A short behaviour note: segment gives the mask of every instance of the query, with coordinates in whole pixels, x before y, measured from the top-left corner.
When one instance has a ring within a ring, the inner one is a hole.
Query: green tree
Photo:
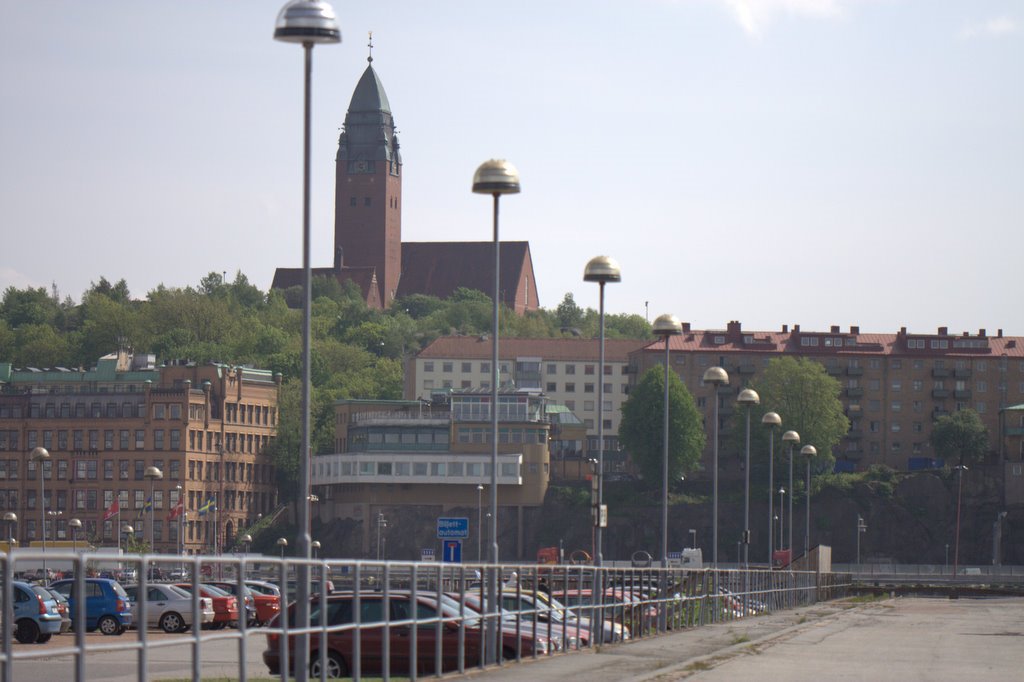
[[[763,373],[750,383],[750,387],[759,392],[760,404],[751,408],[751,470],[766,479],[767,464],[765,456],[756,457],[754,452],[768,454],[768,432],[761,424],[762,415],[770,411],[778,413],[782,420],[781,432],[792,430],[799,432],[802,445],[811,444],[816,448],[818,454],[812,462],[812,471],[817,472],[829,471],[834,467],[835,458],[832,450],[849,430],[849,423],[839,398],[842,388],[838,380],[828,375],[822,363],[809,359],[786,356],[771,359]],[[729,442],[734,452],[742,452],[745,442],[746,408],[735,410],[731,425]],[[775,441],[777,464],[782,461],[780,433],[776,433]]]
[[[652,367],[643,376],[622,407],[622,416],[619,431],[620,439],[649,485],[660,484],[662,479],[664,399],[664,368]],[[702,418],[689,391],[674,372],[669,373],[669,480],[678,480],[681,475],[695,469],[698,465],[705,443]]]
[[[584,312],[576,303],[572,293],[565,293],[562,302],[555,308],[555,316],[561,328],[566,329],[579,328],[583,325],[584,319]]]
[[[130,293],[126,282],[123,278],[115,284],[111,284],[106,278],[101,276],[99,282],[92,282],[90,288],[83,295],[83,304],[92,294],[100,294],[112,301],[123,304],[130,301]]]
[[[981,463],[989,451],[989,434],[978,414],[973,409],[965,409],[941,417],[934,423],[930,439],[937,454],[945,458],[958,457],[960,466],[966,463]]]
[[[57,302],[45,288],[40,288],[20,290],[13,286],[7,288],[4,292],[2,302],[0,302],[0,318],[6,319],[12,329],[16,329],[25,324],[44,324],[51,325],[55,324],[61,312],[60,308]]]

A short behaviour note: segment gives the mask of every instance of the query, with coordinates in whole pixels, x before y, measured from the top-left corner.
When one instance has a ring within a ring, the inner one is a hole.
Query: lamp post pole
[[[283,561],[285,549],[288,545],[288,540],[283,537],[279,537],[276,543],[280,550],[280,557]]]
[[[497,661],[499,629],[496,623],[498,609],[498,571],[499,555],[497,523],[498,465],[498,433],[499,369],[500,250],[499,229],[499,200],[501,195],[519,193],[521,189],[519,175],[515,167],[506,161],[492,159],[481,164],[474,173],[472,193],[489,194],[493,196],[493,252],[494,258],[492,320],[491,414],[491,430],[492,450],[491,454],[490,545],[490,561],[493,565],[487,580],[486,613],[493,617],[486,620],[485,660],[489,662]]]
[[[717,571],[718,565],[718,484],[719,475],[718,468],[719,434],[719,405],[718,386],[723,385],[728,385],[729,381],[727,372],[722,367],[709,367],[703,375],[703,382],[712,384],[714,399],[713,474],[713,517],[712,521],[713,529],[712,565]]]
[[[862,516],[858,513],[857,518],[857,531],[856,554],[856,562],[859,572],[861,563],[860,546],[860,537],[862,533],[866,532],[867,527]]]
[[[597,472],[597,496],[593,522],[595,527],[594,558],[595,565],[600,566],[603,562],[603,530],[602,519],[604,507],[603,498],[604,454],[605,449],[603,424],[605,347],[605,319],[604,292],[606,283],[616,283],[621,281],[621,269],[615,260],[606,256],[599,256],[590,260],[586,265],[583,278],[585,282],[596,282],[599,286],[599,352],[598,381],[597,426],[598,451],[597,456],[598,463]]]
[[[482,529],[483,525],[482,506],[482,492],[485,487],[481,484],[477,484],[478,502],[477,508],[478,513],[477,536],[478,543],[477,550],[477,562],[482,563]]]
[[[275,26],[274,39],[285,42],[301,43],[304,53],[303,208],[302,226],[303,236],[303,265],[302,390],[301,411],[302,433],[298,476],[301,493],[297,517],[299,528],[298,538],[300,558],[308,559],[310,555],[310,511],[307,497],[310,486],[311,334],[310,197],[311,79],[312,51],[315,44],[340,43],[341,35],[332,6],[323,0],[291,0],[279,13]],[[300,628],[309,626],[309,566],[301,562],[297,567],[296,617]],[[304,634],[297,638],[295,669],[299,680],[305,680],[308,673],[308,636]]]
[[[77,553],[77,535],[79,530],[82,526],[82,521],[77,518],[73,518],[69,520],[68,525],[71,530],[72,535],[73,547],[73,553]]]
[[[46,448],[41,447],[37,447],[32,450],[31,455],[32,460],[38,462],[37,466],[40,485],[40,498],[38,502],[40,511],[41,535],[42,540],[43,560],[42,559],[44,580],[48,582],[47,578],[46,557],[46,543],[47,539],[45,519],[46,515],[45,492],[45,462],[50,461],[50,454]]]
[[[743,545],[742,561],[745,572],[749,570],[749,562],[750,526],[749,518],[750,506],[750,413],[752,407],[759,404],[759,396],[755,390],[747,388],[741,391],[737,399],[737,403],[746,408],[745,433],[744,495],[744,525],[741,537]]]
[[[957,512],[954,543],[953,576],[955,577],[958,573],[961,512],[962,490],[962,483],[963,473],[967,468],[963,463],[963,459],[961,455],[961,461],[958,467]]]
[[[662,570],[659,575],[659,586],[663,595],[665,593],[668,562],[668,493],[669,459],[670,381],[670,337],[682,334],[682,328],[678,319],[670,314],[664,314],[655,319],[652,330],[655,335],[663,338],[665,345],[664,368],[664,380],[662,434],[662,493],[660,563]],[[658,610],[658,631],[665,631],[667,624],[666,609],[664,605]]]
[[[791,430],[784,433],[782,439],[784,444],[789,444],[789,492],[790,494],[788,516],[790,523],[788,537],[788,544],[784,544],[784,539],[780,536],[780,549],[790,549],[790,562],[792,559],[792,538],[793,514],[792,502],[793,494],[793,470],[794,448],[800,441],[800,436],[798,432]],[[785,528],[784,520],[786,516],[780,508],[780,518],[784,521],[780,526],[780,533],[785,533]]]
[[[148,521],[149,531],[149,548],[150,552],[155,552],[155,510],[156,506],[154,497],[155,485],[155,480],[161,480],[163,476],[162,472],[157,466],[151,466],[146,468],[144,474],[144,478],[148,480],[150,484],[149,489],[149,517]],[[216,536],[216,527],[215,529],[215,538]]]
[[[691,548],[696,549],[696,536],[697,532],[696,529],[689,529],[689,533],[691,537]]]
[[[18,518],[16,512],[6,512],[3,517],[4,520],[7,524],[7,537],[10,549],[12,549],[15,542],[14,526],[17,522]]]
[[[806,498],[806,518],[805,522],[804,555],[809,561],[810,539],[809,531],[810,527],[811,510],[811,462],[813,458],[817,453],[816,448],[812,445],[804,445],[801,450],[801,454],[806,458],[806,488],[805,492]],[[805,569],[810,570],[809,562]]]
[[[784,551],[785,510],[784,506],[785,492],[785,488],[780,486],[778,493],[780,498],[779,517],[779,545],[780,551]]]
[[[774,511],[773,506],[774,494],[774,436],[775,428],[781,425],[781,418],[776,412],[767,412],[762,418],[762,424],[768,427],[770,436],[769,445],[768,496],[768,540],[767,544],[768,568],[770,571],[773,565],[774,541]]]

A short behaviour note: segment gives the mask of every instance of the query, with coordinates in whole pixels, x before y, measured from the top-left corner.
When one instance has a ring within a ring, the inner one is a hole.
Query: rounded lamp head
[[[585,267],[583,278],[585,282],[616,283],[621,281],[621,270],[619,264],[613,258],[606,256],[597,256],[589,261]]]
[[[703,378],[703,382],[718,385],[728,385],[729,379],[727,372],[722,367],[709,367],[704,373]]]
[[[291,0],[280,11],[275,24],[274,39],[284,42],[308,44],[325,44],[341,42],[341,35],[333,9],[330,4],[321,0]]]
[[[276,541],[277,546],[284,547],[288,545],[288,541],[286,538],[282,537]]]
[[[11,522],[17,522],[18,518],[15,512],[6,512],[3,517],[4,521]]]
[[[663,314],[656,318],[652,326],[652,332],[659,337],[667,337],[682,334],[681,322],[674,315],[668,314]]]
[[[68,521],[68,526],[72,528],[80,529],[83,525],[81,519],[73,518]]]
[[[155,466],[150,466],[145,469],[144,477],[147,479],[162,479],[163,475],[161,470]]]
[[[491,159],[480,165],[474,174],[472,189],[473,193],[490,194],[512,194],[520,192],[520,180],[519,173],[515,166],[505,160]]]
[[[800,454],[810,459],[816,456],[817,452],[816,448],[812,445],[804,445],[801,449]]]
[[[800,442],[800,437],[798,432],[790,430],[785,432],[782,437],[783,442],[787,442],[795,444]]]
[[[46,448],[42,447],[35,447],[31,452],[31,459],[38,461],[50,459],[50,453]]]
[[[768,412],[763,415],[761,422],[765,425],[771,427],[780,426],[782,422],[781,417],[777,413],[773,412]]]
[[[320,549],[322,545],[319,541],[314,540],[311,544],[311,548],[314,549]]]
[[[135,531],[134,527],[126,524],[122,528],[122,532],[125,534],[133,534]]]
[[[741,405],[750,406],[760,404],[759,396],[755,390],[747,388],[741,391],[737,399],[737,403]]]
[[[242,543],[246,544],[250,544],[253,540],[251,535],[247,534],[243,534],[239,539]]]

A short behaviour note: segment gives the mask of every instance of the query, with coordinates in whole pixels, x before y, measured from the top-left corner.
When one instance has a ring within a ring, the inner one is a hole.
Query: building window
[[[442,363],[442,372],[447,373],[453,373],[453,362],[448,361]]]
[[[555,382],[546,382],[546,388],[545,390],[549,393],[555,392],[557,390]]]
[[[595,401],[589,400],[584,401],[584,411],[589,412],[594,411],[595,407]]]
[[[575,383],[573,382],[567,382],[565,385],[565,392],[570,393],[576,392],[575,391]]]
[[[351,197],[350,198],[350,207],[356,207],[358,203],[357,197],[353,196]]]
[[[425,361],[423,366],[424,370],[424,372],[434,372],[434,362],[430,361]]]
[[[556,374],[557,372],[557,367],[555,363],[548,363],[546,366],[546,370],[547,374]]]
[[[461,372],[465,373],[469,373],[472,371],[471,366],[472,362],[462,362],[461,365]]]
[[[370,207],[372,203],[372,201],[370,197],[364,197],[364,207]]]
[[[891,404],[891,408],[893,412],[900,412],[902,408],[902,404],[901,401],[892,401]]]
[[[902,385],[902,381],[898,379],[893,380],[891,385],[892,387],[892,391],[897,392],[901,391]]]
[[[576,371],[576,364],[565,364],[565,373],[568,375],[575,375]],[[1024,367],[1024,365],[1021,366]]]
[[[983,393],[987,391],[987,382],[983,381],[977,381],[976,384],[976,391],[979,393]]]
[[[584,384],[584,392],[587,393],[593,393],[595,389],[594,383],[593,383],[588,382]]]
[[[902,367],[902,363],[900,359],[892,359],[891,364],[892,368],[897,369],[903,368]]]

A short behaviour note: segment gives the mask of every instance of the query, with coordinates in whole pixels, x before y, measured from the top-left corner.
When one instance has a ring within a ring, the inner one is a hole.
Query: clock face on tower
[[[375,162],[372,160],[351,160],[348,164],[348,170],[349,174],[371,174],[375,172]]]

